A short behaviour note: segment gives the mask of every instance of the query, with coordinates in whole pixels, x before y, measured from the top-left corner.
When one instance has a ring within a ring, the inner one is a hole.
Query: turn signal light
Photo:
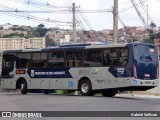
[[[25,74],[25,70],[16,70],[16,74]]]

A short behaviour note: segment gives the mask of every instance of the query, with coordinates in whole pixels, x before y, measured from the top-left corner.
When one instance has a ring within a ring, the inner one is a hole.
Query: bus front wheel
[[[92,86],[89,80],[82,80],[79,85],[79,89],[81,94],[84,96],[93,96],[94,95],[92,90]]]
[[[103,96],[108,97],[112,97],[116,95],[116,92],[115,91],[107,90],[102,90],[101,93]]]
[[[21,93],[23,94],[27,94],[27,85],[26,81],[23,80],[21,84]]]

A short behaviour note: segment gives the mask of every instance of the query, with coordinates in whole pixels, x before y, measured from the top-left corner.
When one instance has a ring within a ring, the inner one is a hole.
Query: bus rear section
[[[158,48],[156,46],[149,44],[132,44],[133,52],[133,58],[132,71],[132,75],[134,79],[132,81],[132,85],[135,87],[137,87],[137,90],[145,90],[153,88],[157,86],[158,86],[159,82],[158,80],[159,76],[159,67],[158,52]],[[136,90],[135,88],[134,90]],[[142,87],[139,87],[140,86]]]

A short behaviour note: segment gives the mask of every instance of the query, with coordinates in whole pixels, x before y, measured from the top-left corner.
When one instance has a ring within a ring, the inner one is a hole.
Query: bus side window
[[[108,52],[106,55],[106,61],[107,65],[110,65],[111,63],[110,54]]]
[[[17,53],[16,67],[19,68],[29,68],[30,67],[31,59],[31,53]]]
[[[41,67],[46,68],[47,66],[47,53],[41,53],[41,60],[40,64],[41,62]]]
[[[50,52],[49,54],[48,63],[48,67],[63,67],[64,65],[64,52]]]
[[[101,49],[96,49],[94,50],[86,50],[85,52],[84,65],[85,66],[96,66],[94,67],[98,66],[102,66],[102,53]]]
[[[73,52],[66,52],[66,66],[69,67],[74,67],[75,65],[75,53]]]
[[[82,52],[77,52],[75,56],[75,67],[79,67],[82,66],[82,58],[83,60],[82,56]]]
[[[110,65],[110,61],[111,63],[110,58],[110,50],[105,49],[103,52],[103,65],[106,66]]]
[[[120,59],[119,57],[120,61],[120,65],[124,65],[123,66],[127,64],[128,60],[128,49],[120,49]]]

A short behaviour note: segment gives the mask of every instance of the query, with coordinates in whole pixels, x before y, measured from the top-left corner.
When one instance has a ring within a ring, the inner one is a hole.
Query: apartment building
[[[46,46],[46,42],[45,38],[29,38],[30,43],[30,47],[28,48],[45,48]]]
[[[27,39],[23,38],[0,38],[0,50],[15,50],[29,48],[44,48],[46,47],[45,42],[46,44],[45,38],[31,38]]]

